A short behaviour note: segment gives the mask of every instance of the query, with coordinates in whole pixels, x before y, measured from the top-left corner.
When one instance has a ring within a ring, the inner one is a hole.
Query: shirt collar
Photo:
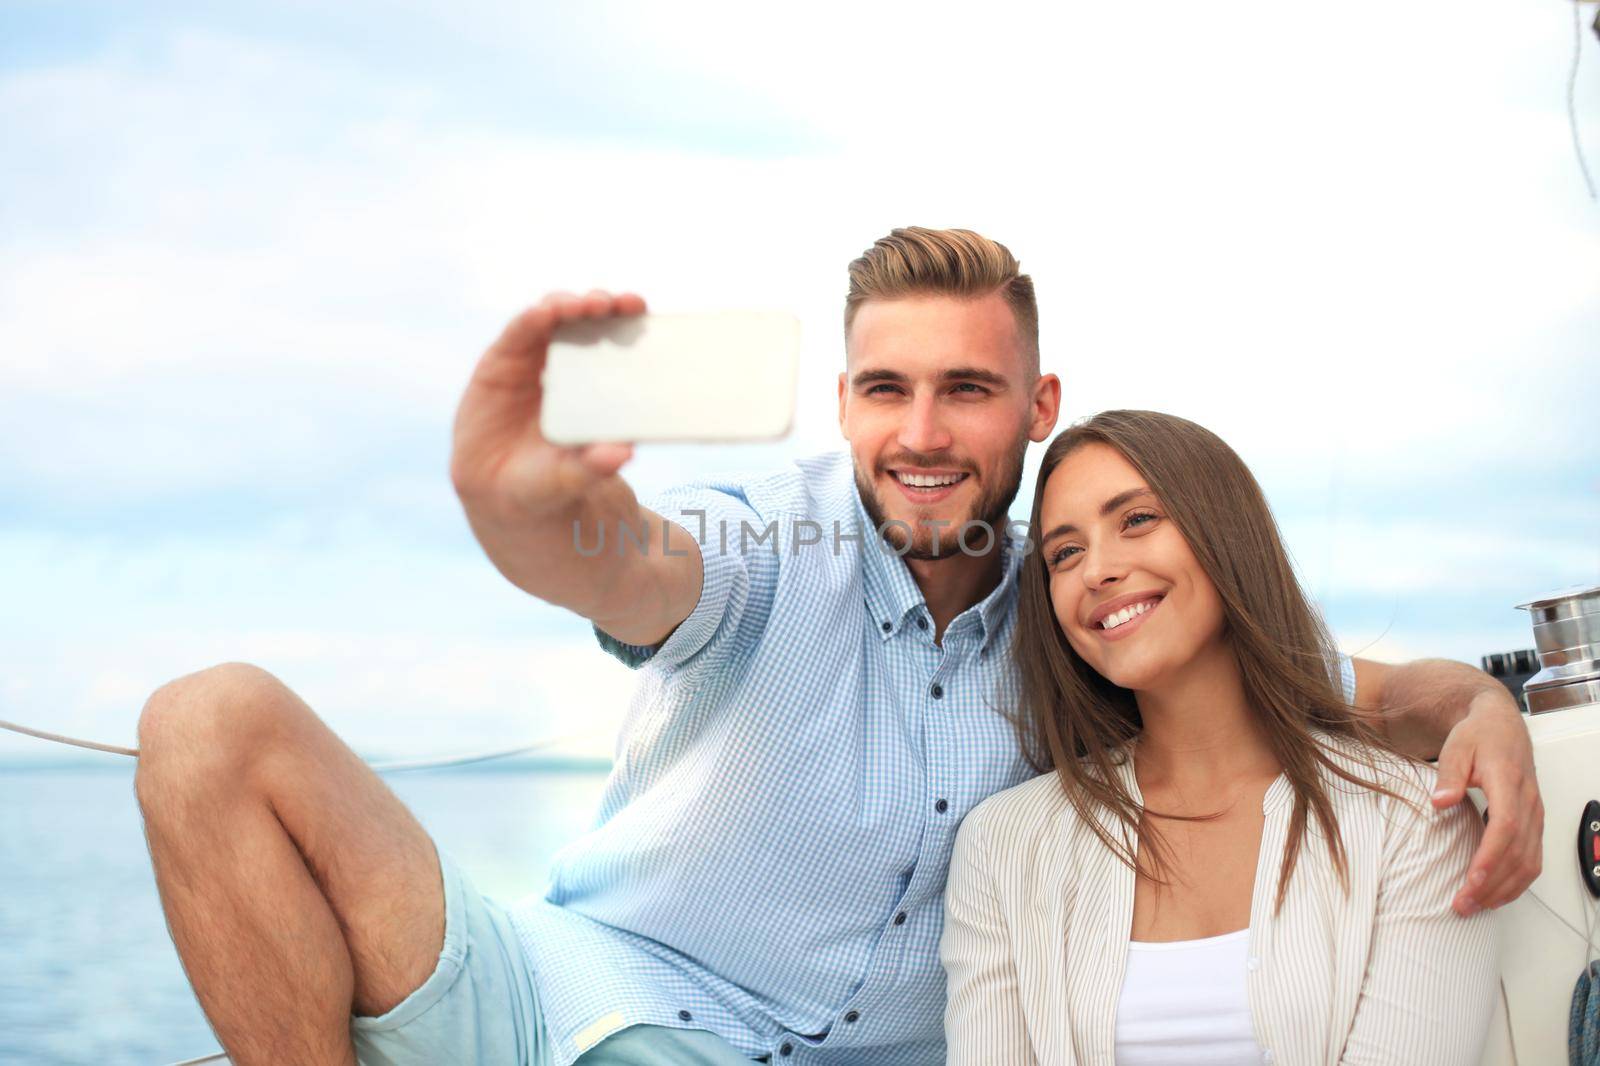
[[[852,481],[857,526],[861,533],[860,549],[863,557],[864,591],[867,608],[881,639],[886,640],[898,633],[915,609],[926,611],[925,599],[905,563],[881,538],[866,511],[859,489]],[[982,631],[982,647],[987,648],[1004,626],[1007,612],[1014,604],[1018,572],[1024,556],[1021,550],[1025,537],[1013,535],[1009,525],[995,532],[1002,537],[1002,578],[977,607]]]
[[[1005,627],[1008,616],[1014,619],[1020,579],[1020,570],[1026,559],[1023,549],[1027,541],[1026,534],[1013,535],[1008,522],[1002,533],[1002,577],[1000,582],[980,604],[979,609],[984,629],[983,646],[986,650]]]
[[[925,606],[925,600],[904,562],[879,536],[861,500],[859,488],[851,479],[857,525],[861,537],[860,548],[863,560],[864,592],[868,611],[883,640],[896,634],[913,609]]]

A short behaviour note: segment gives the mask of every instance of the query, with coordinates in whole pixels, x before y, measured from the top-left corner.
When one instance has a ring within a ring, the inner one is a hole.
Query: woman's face
[[[1041,501],[1042,550],[1054,614],[1069,644],[1090,666],[1116,685],[1137,691],[1157,688],[1205,652],[1221,646],[1224,619],[1221,601],[1182,534],[1134,467],[1116,449],[1098,442],[1077,447],[1050,473]]]

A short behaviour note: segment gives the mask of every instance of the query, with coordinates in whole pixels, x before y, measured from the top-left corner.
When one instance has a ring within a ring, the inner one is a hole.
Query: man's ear
[[[1059,377],[1054,374],[1043,374],[1035,384],[1033,391],[1029,439],[1035,442],[1041,442],[1047,439],[1053,431],[1058,420],[1060,411],[1061,387]]]
[[[847,372],[840,372],[838,379],[838,418],[841,435],[848,439],[845,429],[847,390]]]

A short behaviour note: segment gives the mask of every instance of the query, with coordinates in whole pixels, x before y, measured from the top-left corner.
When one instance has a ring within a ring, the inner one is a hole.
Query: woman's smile
[[[1116,641],[1126,639],[1142,626],[1146,617],[1158,607],[1165,597],[1165,593],[1146,593],[1121,596],[1098,607],[1091,613],[1087,628],[1096,636],[1105,641]]]

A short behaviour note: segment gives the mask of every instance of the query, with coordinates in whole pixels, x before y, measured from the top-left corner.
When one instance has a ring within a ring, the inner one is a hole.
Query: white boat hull
[[[1543,844],[1543,872],[1527,894],[1501,909],[1497,915],[1503,995],[1492,1019],[1483,1066],[1553,1066],[1566,1063],[1569,1013],[1575,983],[1593,956],[1588,941],[1593,939],[1597,904],[1580,875],[1577,841],[1580,820],[1587,801],[1600,798],[1600,703],[1531,716],[1528,720],[1546,819]]]

